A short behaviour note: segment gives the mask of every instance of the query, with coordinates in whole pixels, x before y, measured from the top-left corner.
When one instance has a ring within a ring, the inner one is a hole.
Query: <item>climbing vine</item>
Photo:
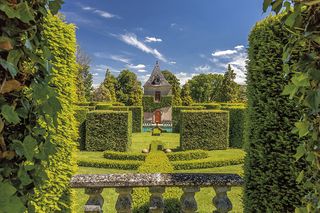
[[[56,152],[56,148],[51,140],[50,129],[57,125],[57,113],[61,108],[59,100],[56,97],[55,86],[51,83],[51,68],[50,59],[51,55],[46,41],[43,36],[43,22],[44,18],[50,11],[54,14],[59,10],[62,0],[40,0],[36,1],[16,0],[0,0],[0,109],[1,109],[0,120],[0,212],[23,212],[27,210],[34,213],[34,207],[31,201],[35,186],[42,184],[47,179],[44,169],[48,164],[49,157]]]
[[[287,75],[291,76],[291,80],[284,89],[283,94],[288,96],[304,108],[301,114],[300,120],[295,123],[295,127],[293,131],[297,133],[300,137],[305,139],[298,147],[295,155],[296,159],[305,158],[309,165],[306,171],[301,171],[296,181],[303,183],[308,190],[308,194],[302,198],[303,207],[297,207],[296,211],[301,212],[319,212],[320,210],[320,125],[319,107],[320,103],[320,0],[302,0],[298,1],[290,0],[264,0],[263,8],[264,12],[270,7],[274,12],[278,13],[282,11],[285,13],[283,20],[284,25],[290,33],[291,36],[288,43],[285,47],[285,51],[283,55],[284,69]],[[291,55],[299,53],[299,58],[297,63],[291,63]]]

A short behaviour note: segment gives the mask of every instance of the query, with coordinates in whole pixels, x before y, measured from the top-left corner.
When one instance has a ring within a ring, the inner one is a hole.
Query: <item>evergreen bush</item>
[[[229,146],[233,148],[242,148],[243,146],[244,137],[245,125],[245,121],[246,107],[240,106],[225,106],[220,109],[229,111],[230,118],[229,125],[229,141],[230,145]]]
[[[222,106],[218,103],[196,103],[191,106],[202,106],[206,108],[204,109],[220,109],[221,107]]]
[[[198,159],[203,159],[208,157],[208,153],[206,151],[202,150],[188,150],[190,151],[185,151],[177,152],[167,153],[167,157],[168,157],[170,161],[184,161]]]
[[[87,113],[90,111],[85,107],[79,107],[75,109],[75,117],[78,123],[78,130],[79,136],[78,140],[77,140],[79,144],[78,145],[80,150],[85,150],[85,144],[86,126],[86,119]]]
[[[86,130],[86,150],[91,151],[106,151],[104,150],[122,151],[123,152],[128,150],[129,146],[131,145],[132,135],[132,113],[128,111],[103,111],[98,110],[92,111],[87,113]]]
[[[180,128],[181,118],[180,119],[181,110],[198,110],[205,109],[205,107],[201,106],[176,106],[172,107],[172,130],[174,133],[178,133],[180,132]]]
[[[248,116],[248,125],[246,147],[247,154],[245,160],[245,189],[244,196],[245,212],[295,212],[295,206],[299,206],[301,198],[305,193],[301,185],[296,182],[298,171],[305,169],[305,164],[300,160],[296,161],[295,156],[297,146],[302,143],[296,134],[292,133],[294,124],[299,118],[300,113],[296,103],[281,94],[290,76],[285,75],[282,58],[284,47],[287,43],[288,33],[281,22],[281,16],[269,16],[264,20],[256,24],[249,36],[249,44],[248,55],[249,59],[247,68]]]
[[[220,110],[182,110],[181,113],[180,139],[180,145],[181,149],[186,150],[202,149],[204,150],[223,149],[227,149],[229,146],[229,112]]]
[[[77,162],[78,166],[87,167],[103,168],[112,169],[131,170],[135,170],[137,169],[142,165],[143,161],[131,160],[119,160],[99,159],[78,159]]]
[[[211,168],[228,166],[233,165],[237,165],[245,163],[243,157],[237,156],[236,155],[234,159],[217,160],[209,159],[196,160],[182,161],[173,161],[172,164],[175,170],[181,170],[200,169]]]
[[[114,160],[133,160],[144,161],[146,157],[146,154],[134,153],[114,152],[116,151],[105,151],[103,154],[104,158]]]

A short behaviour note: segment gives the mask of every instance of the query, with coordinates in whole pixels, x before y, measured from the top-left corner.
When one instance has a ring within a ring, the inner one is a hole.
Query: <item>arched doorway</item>
[[[155,117],[154,115],[155,120],[154,118],[155,123],[160,124],[161,122],[161,111],[157,110],[156,112],[155,110]]]

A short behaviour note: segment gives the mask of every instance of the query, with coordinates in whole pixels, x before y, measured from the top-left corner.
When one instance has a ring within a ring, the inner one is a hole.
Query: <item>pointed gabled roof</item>
[[[143,87],[154,86],[164,86],[171,87],[171,86],[165,78],[160,69],[159,63],[157,60],[156,63],[152,72],[151,75],[148,80],[144,85]]]

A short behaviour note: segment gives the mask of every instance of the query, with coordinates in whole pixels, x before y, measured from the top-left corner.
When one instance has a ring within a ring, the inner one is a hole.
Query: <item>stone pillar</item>
[[[131,199],[132,188],[128,187],[119,187],[121,188],[116,188],[116,192],[119,194],[116,203],[115,207],[117,211],[117,213],[131,213],[132,211],[132,197]]]
[[[102,209],[104,201],[103,197],[101,195],[103,188],[85,188],[85,194],[89,195],[88,201],[86,203],[84,207],[84,212],[87,213],[102,213],[103,211]]]
[[[214,189],[216,193],[216,195],[213,199],[212,201],[217,210],[212,212],[217,213],[226,213],[232,210],[232,204],[230,200],[227,195],[227,191],[230,191],[231,189],[231,187],[229,186],[214,186]]]
[[[181,190],[183,190],[183,194],[180,200],[181,202],[181,209],[183,213],[193,213],[197,211],[197,203],[194,196],[196,192],[200,191],[200,187],[196,186],[192,186],[190,187],[185,187]]]
[[[164,211],[164,203],[162,195],[165,191],[165,188],[163,187],[151,187],[150,186],[149,191],[151,194],[150,199],[150,203],[149,212],[152,213],[163,213]]]

